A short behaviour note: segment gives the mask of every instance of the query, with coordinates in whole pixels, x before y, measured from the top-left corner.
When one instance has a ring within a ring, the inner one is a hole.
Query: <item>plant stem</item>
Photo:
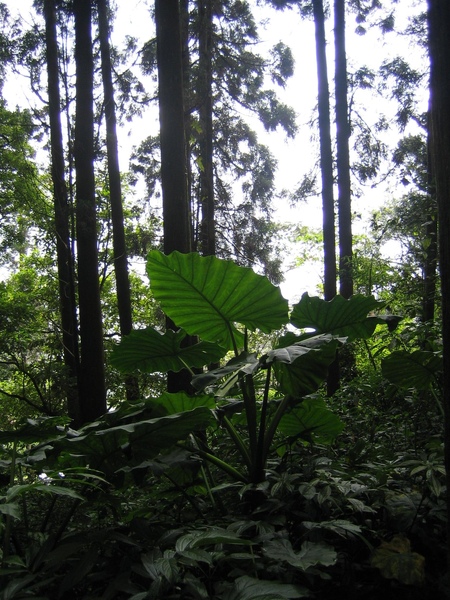
[[[263,446],[262,459],[265,462],[267,458],[269,450],[280,421],[283,415],[284,415],[289,404],[294,398],[288,394],[283,398],[278,407],[267,430],[265,437]]]
[[[8,558],[10,550],[10,543],[12,524],[12,516],[7,514],[5,521],[5,525],[3,541],[3,558],[2,565],[4,566],[7,558]],[[13,444],[11,463],[10,479],[9,484],[11,488],[14,484],[16,466],[17,450],[17,440],[15,440]]]
[[[435,400],[440,411],[442,417],[445,418],[445,416],[444,409],[440,400],[436,393],[436,392],[433,386],[430,386],[430,389],[433,396]]]
[[[269,396],[271,376],[271,365],[268,365],[267,371],[264,392],[261,411],[259,430],[257,445],[257,454],[256,458],[259,463],[258,470],[262,472],[264,468],[265,464],[264,453],[264,439],[266,426],[267,412]]]
[[[231,465],[220,459],[209,452],[199,449],[194,450],[198,455],[221,469],[236,480],[244,483],[248,483],[247,478],[240,472]],[[192,451],[193,450],[181,444],[176,444],[180,447],[186,450]]]
[[[231,422],[227,417],[223,417],[222,421],[228,433],[234,442],[236,447],[240,453],[248,469],[250,470],[252,466],[252,461],[247,449],[241,437]]]
[[[257,461],[257,422],[256,397],[253,379],[252,375],[244,375],[246,376],[240,379],[240,385],[243,396],[244,403],[247,421],[247,426],[249,437],[251,468],[251,479],[253,476],[253,472],[255,468]]]

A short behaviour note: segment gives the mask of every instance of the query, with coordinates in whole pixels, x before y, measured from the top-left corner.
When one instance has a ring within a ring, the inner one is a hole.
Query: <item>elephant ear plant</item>
[[[211,256],[203,257],[195,253],[183,254],[175,252],[168,256],[154,250],[148,255],[147,269],[153,294],[166,314],[180,328],[175,332],[169,330],[163,333],[153,328],[135,331],[123,339],[112,354],[112,364],[124,372],[177,372],[183,369],[191,371],[192,396],[183,393],[165,394],[151,401],[164,415],[174,417],[173,428],[177,428],[177,418],[184,413],[202,408],[202,426],[207,432],[198,439],[192,436],[178,440],[193,452],[219,467],[234,479],[245,484],[256,485],[264,481],[267,460],[273,447],[302,437],[309,439],[314,436],[322,441],[330,441],[341,432],[342,423],[321,401],[312,395],[326,378],[329,365],[335,360],[338,347],[350,340],[369,337],[379,323],[390,323],[389,317],[366,316],[384,305],[371,297],[354,296],[349,300],[337,297],[329,303],[305,294],[289,315],[288,304],[279,291],[268,279],[234,263]],[[236,464],[223,461],[208,445],[208,427],[218,427],[226,432],[240,457]],[[276,342],[258,355],[250,346],[250,338],[262,339],[248,332],[260,332]],[[193,336],[199,341],[189,346],[182,345],[186,335]],[[205,420],[205,410],[211,416]]]

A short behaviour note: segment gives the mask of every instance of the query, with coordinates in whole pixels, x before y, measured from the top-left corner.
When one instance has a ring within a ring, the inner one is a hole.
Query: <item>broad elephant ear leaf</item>
[[[289,394],[297,398],[303,397],[316,391],[327,377],[329,365],[335,360],[337,349],[343,341],[330,335],[321,335],[305,340],[301,340],[290,331],[279,340],[279,347],[268,354],[268,362],[273,362],[274,373],[280,389],[285,394]]]
[[[189,411],[199,407],[206,407],[212,410],[216,407],[214,396],[205,394],[204,395],[190,396],[183,392],[172,393],[164,392],[157,398],[153,399],[154,406],[162,407],[166,414],[174,414]]]
[[[382,361],[382,373],[385,378],[395,385],[401,388],[415,388],[421,390],[425,390],[434,384],[441,373],[443,369],[443,364],[442,357],[435,353],[427,351],[418,350],[411,353],[404,351],[397,351],[392,353]]]
[[[360,295],[356,295],[347,300],[337,294],[331,301],[326,301],[318,297],[310,297],[306,292],[293,308],[290,319],[291,323],[300,328],[312,328],[316,334],[329,333],[342,337],[347,337],[348,342],[358,339],[366,339],[370,337],[378,324],[387,324],[390,330],[394,329],[400,318],[394,315],[380,316],[367,316],[370,312],[382,309],[386,304],[378,301],[372,296],[368,297]]]
[[[233,324],[238,323],[251,330],[258,329],[266,333],[278,329],[288,321],[288,303],[282,296],[280,290],[269,282],[265,277],[258,275],[248,268],[238,266],[229,260],[222,260],[212,256],[202,257],[196,253],[182,254],[176,251],[167,256],[156,250],[149,253],[147,263],[147,269],[154,298],[159,300],[164,311],[176,324],[192,335],[197,335],[206,341],[214,342],[228,349],[235,349],[235,344],[241,348],[243,344],[243,337]]]
[[[301,438],[306,439],[314,438],[317,443],[331,443],[342,432],[344,425],[337,415],[327,408],[323,400],[315,398],[307,398],[284,415],[281,419],[279,425],[279,431],[293,439]]]
[[[178,372],[186,367],[193,368],[199,368],[205,365],[219,361],[227,353],[226,349],[214,343],[203,341],[183,348],[182,343],[187,333],[181,330],[175,332],[168,330],[163,334],[150,327],[142,330],[133,331],[122,339],[112,352],[110,360],[112,365],[121,371],[127,373],[138,371],[149,373],[154,372],[166,372],[171,371]]]

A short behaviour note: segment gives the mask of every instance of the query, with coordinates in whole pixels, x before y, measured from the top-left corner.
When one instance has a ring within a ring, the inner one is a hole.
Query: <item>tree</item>
[[[267,147],[260,143],[255,133],[242,116],[242,108],[256,114],[267,129],[272,130],[281,125],[290,136],[296,132],[294,111],[279,101],[274,91],[265,87],[265,79],[270,75],[277,84],[282,84],[292,73],[292,55],[284,44],[276,44],[269,59],[254,53],[253,47],[258,40],[257,28],[248,2],[224,1],[203,4],[191,3],[190,13],[186,12],[186,2],[182,3],[183,70],[185,97],[186,140],[189,158],[187,168],[194,236],[194,247],[200,247],[201,234],[203,197],[213,178],[215,241],[217,255],[234,258],[244,264],[260,264],[275,280],[280,281],[280,257],[274,255],[272,238],[277,229],[271,221],[276,162]],[[160,176],[159,161],[154,152],[159,146],[157,139],[147,139],[136,154],[135,168],[144,173],[148,183],[149,193],[153,193],[154,183]],[[146,72],[151,72],[154,67],[153,44],[147,43],[145,57]],[[211,88],[204,69],[211,62]],[[211,29],[211,43],[205,40]],[[205,18],[209,24],[205,31]],[[211,146],[213,173],[210,158]],[[209,220],[213,213],[209,208]]]
[[[320,159],[322,186],[323,247],[324,253],[324,300],[331,301],[336,295],[336,279],[337,275],[336,262],[335,220],[334,197],[334,181],[330,113],[330,99],[327,69],[325,29],[325,18],[322,0],[313,0],[313,7],[315,30],[318,91],[318,115],[320,146]],[[339,364],[337,358],[330,366],[327,382],[328,395],[332,395],[339,388]]]
[[[102,320],[98,268],[97,232],[96,219],[96,197],[94,167],[94,125],[93,102],[93,76],[94,68],[92,50],[91,21],[91,0],[77,0],[74,5],[75,26],[76,100],[75,135],[74,149],[76,174],[76,223],[78,266],[78,286],[81,344],[80,374],[81,378],[80,401],[81,422],[93,421],[106,411],[105,373]]]
[[[350,157],[349,147],[350,127],[348,111],[347,87],[347,67],[345,33],[345,0],[334,0],[334,31],[335,53],[335,103],[336,125],[336,158],[338,193],[339,253],[339,292],[343,297],[348,298],[353,294],[352,255],[352,223],[351,200]]]
[[[333,190],[334,182],[330,116],[330,99],[327,70],[325,26],[325,20],[323,4],[322,0],[313,0],[315,31],[318,89],[318,109],[320,144],[320,155],[322,186],[322,201],[324,248],[324,294],[325,300],[331,300],[336,294],[336,259],[335,226],[334,194]]]
[[[69,387],[68,404],[68,414],[72,419],[75,426],[81,423],[78,383],[79,375],[78,326],[76,311],[74,270],[74,258],[72,254],[72,243],[70,232],[69,220],[71,209],[69,203],[66,179],[61,118],[61,106],[59,72],[59,55],[56,26],[56,12],[54,0],[44,0],[44,14],[46,29],[45,37],[48,84],[48,93],[50,128],[52,165],[51,170],[53,185],[55,224],[56,250],[58,270],[61,322],[64,352],[64,361],[67,367],[69,380],[73,382]]]
[[[160,135],[161,157],[161,179],[163,199],[164,251],[168,254],[175,250],[182,252],[189,252],[191,248],[191,225],[187,191],[187,179],[185,131],[184,114],[182,54],[179,4],[177,0],[155,0],[155,13],[157,33],[157,50],[159,93]]]
[[[161,171],[161,180],[163,203],[164,251],[167,255],[175,251],[186,253],[190,251],[192,238],[190,211],[187,186],[187,157],[185,137],[184,96],[180,13],[178,0],[155,0],[155,13],[157,36],[157,51],[160,129]],[[172,392],[189,389],[189,371],[183,370],[178,373],[170,371],[168,375],[168,391]],[[168,319],[167,324],[168,329],[176,329],[176,325]]]
[[[116,110],[112,75],[111,52],[109,41],[108,8],[107,0],[97,0],[101,61],[106,129],[106,137],[109,189],[113,235],[114,270],[116,281],[118,312],[121,336],[128,335],[132,329],[132,314],[129,277],[128,270],[128,255],[126,245],[122,199],[121,173],[119,165]],[[128,399],[134,399],[139,396],[138,384],[136,378],[128,378],[126,387]]]
[[[450,207],[449,203],[450,193],[450,113],[448,109],[450,105],[450,81],[448,77],[448,66],[450,59],[450,4],[444,0],[428,0],[429,50],[430,54],[431,126],[432,131],[431,144],[439,223],[439,246],[442,298],[443,373],[443,403],[445,415],[445,457],[447,486],[450,490]],[[450,578],[450,518],[447,523],[448,576]],[[447,514],[450,515],[450,495],[447,495]]]
[[[198,85],[197,92],[198,96],[200,136],[199,143],[199,156],[201,161],[199,195],[201,211],[201,218],[199,240],[199,248],[203,255],[214,255],[216,250],[215,215],[213,137],[213,91],[212,87],[213,67],[212,57],[213,31],[213,23],[212,2],[208,0],[198,0],[199,40],[199,50]]]

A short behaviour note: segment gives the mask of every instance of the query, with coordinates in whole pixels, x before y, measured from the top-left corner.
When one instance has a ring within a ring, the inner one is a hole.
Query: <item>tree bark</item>
[[[60,308],[64,353],[64,363],[68,372],[67,411],[74,427],[78,427],[81,422],[78,387],[79,369],[78,334],[78,324],[76,310],[74,272],[69,220],[70,214],[70,208],[66,183],[61,116],[60,108],[61,106],[58,58],[59,54],[56,23],[56,12],[54,0],[44,0],[44,11],[46,38],[46,54],[48,86],[51,154],[51,171],[54,199],[55,226]]]
[[[106,125],[106,142],[110,200],[113,235],[113,249],[120,331],[122,336],[128,335],[132,329],[132,313],[128,263],[125,235],[122,196],[121,179],[118,150],[116,107],[115,103],[109,37],[108,4],[107,0],[97,0],[102,77],[104,94],[104,105]],[[126,392],[128,401],[139,398],[138,380],[134,377],[127,377],[126,382]]]
[[[336,254],[334,198],[333,187],[334,183],[330,117],[330,100],[327,70],[325,24],[325,20],[322,0],[313,0],[318,86],[318,110],[320,145],[320,157],[322,185],[324,256],[324,294],[325,300],[331,300],[336,294]]]
[[[428,190],[427,204],[425,208],[426,220],[426,238],[429,243],[425,253],[423,268],[423,291],[422,314],[422,322],[431,324],[434,320],[436,300],[438,249],[438,232],[436,208],[436,195],[433,172],[432,149],[433,144],[432,141],[431,121],[430,114],[428,119],[427,144],[428,164],[427,168],[428,186]]]
[[[445,425],[444,440],[447,489],[450,490],[450,110],[450,79],[448,75],[448,66],[450,62],[450,3],[446,0],[428,0],[429,51],[430,57],[431,129],[431,151],[438,209],[440,269],[442,298],[443,376],[443,402],[445,417]],[[450,590],[450,518],[447,518],[447,550],[448,566],[447,585]],[[447,493],[447,515],[450,516],[450,494]]]
[[[74,147],[76,178],[76,222],[78,265],[78,279],[81,346],[81,391],[80,402],[82,423],[94,420],[106,412],[106,400],[102,316],[101,310],[98,265],[95,180],[94,171],[93,65],[91,24],[91,0],[76,0],[74,4],[75,30],[76,96],[75,140]]]
[[[336,278],[337,274],[336,259],[335,219],[333,187],[334,183],[330,115],[330,100],[327,69],[325,28],[325,18],[322,0],[313,0],[318,86],[318,111],[320,146],[320,158],[322,186],[323,236],[324,258],[324,299],[329,301],[336,296]],[[327,393],[330,397],[339,387],[339,364],[337,358],[330,366],[327,381]]]
[[[157,48],[161,157],[161,176],[163,203],[164,241],[164,252],[168,254],[173,251],[187,252],[191,251],[190,216],[187,189],[187,175],[184,118],[182,49],[181,40],[180,16],[178,0],[155,0],[155,8],[157,39]]]
[[[186,171],[187,203],[189,208],[190,228],[190,242],[192,251],[197,251],[198,247],[198,231],[194,230],[193,207],[192,178],[192,168],[191,155],[192,153],[191,140],[193,136],[192,125],[192,119],[190,107],[192,106],[191,95],[191,75],[190,52],[189,44],[191,37],[190,27],[189,0],[180,0],[180,21],[181,35],[182,57],[183,99],[184,122],[186,157]]]
[[[214,186],[213,155],[213,112],[212,89],[212,4],[211,0],[198,0],[199,30],[199,79],[198,83],[200,131],[200,156],[201,160],[200,185],[201,220],[200,235],[200,249],[203,255],[214,255],[216,250],[215,231],[215,209]]]
[[[351,204],[350,158],[349,147],[350,127],[348,113],[347,65],[345,35],[345,0],[335,0],[334,7],[335,74],[336,150],[337,173],[338,189],[338,213],[339,235],[339,292],[343,297],[348,299],[353,293],[352,255],[352,227]]]
[[[155,0],[155,10],[157,41],[157,53],[159,96],[160,137],[161,155],[161,177],[163,204],[164,251],[167,255],[174,251],[186,253],[191,252],[191,224],[187,185],[187,153],[185,137],[183,69],[179,0]],[[191,375],[186,369],[177,373],[169,372],[167,382],[168,392],[189,391]],[[167,326],[176,330],[176,325],[167,319]]]

